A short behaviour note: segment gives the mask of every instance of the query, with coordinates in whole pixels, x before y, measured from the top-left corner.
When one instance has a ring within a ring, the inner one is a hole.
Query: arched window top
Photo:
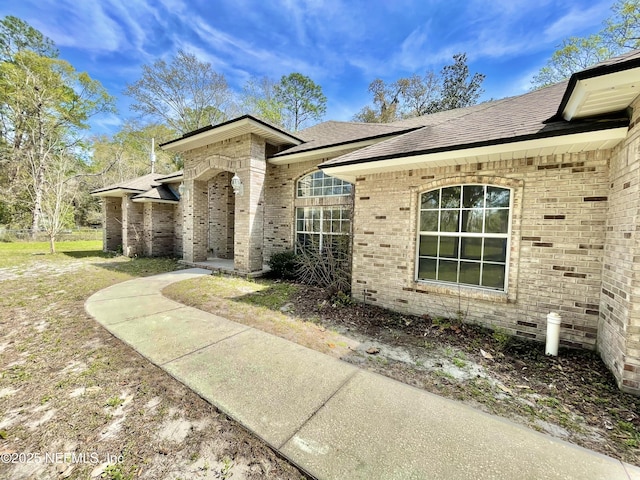
[[[297,185],[296,196],[299,198],[314,197],[343,196],[351,194],[352,188],[351,184],[340,179],[326,175],[324,172],[319,170],[306,175],[298,180]]]
[[[496,290],[506,290],[510,247],[509,236],[512,199],[512,189],[486,184],[465,184],[449,186],[427,191],[420,194],[420,209],[418,221],[418,237],[417,254],[418,260],[417,281],[434,281],[467,285]]]

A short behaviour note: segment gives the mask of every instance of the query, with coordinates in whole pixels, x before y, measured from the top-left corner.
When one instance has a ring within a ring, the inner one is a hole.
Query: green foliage
[[[332,296],[331,301],[332,305],[344,307],[345,306],[349,306],[353,304],[353,300],[351,296],[346,293],[342,291],[338,291],[335,295]]]
[[[511,335],[508,334],[506,330],[500,328],[496,328],[492,333],[492,337],[497,344],[496,350],[503,351],[507,346],[512,339]]]
[[[296,274],[298,263],[297,256],[294,251],[284,251],[272,255],[268,262],[270,269],[270,277],[291,280],[296,278]]]
[[[285,128],[283,114],[284,105],[275,96],[275,81],[267,77],[259,79],[252,78],[245,83],[241,96],[240,107],[242,112],[248,114],[255,116],[272,124]]]
[[[631,49],[640,48],[640,0],[617,0],[612,7],[612,15],[603,22],[603,27],[599,32],[583,37],[572,37],[565,39],[552,56],[532,80],[532,88],[539,88],[559,82],[569,77],[576,72]]]
[[[278,84],[274,85],[274,98],[282,107],[284,127],[293,131],[297,131],[312,122],[320,121],[326,111],[326,106],[327,100],[325,96],[322,92],[322,88],[309,78],[299,73],[292,73],[287,76],[283,76]]]
[[[445,65],[439,75],[432,71],[428,71],[423,77],[416,75],[400,79],[388,84],[380,79],[375,79],[369,86],[369,91],[373,96],[373,106],[365,106],[359,113],[354,116],[354,120],[371,123],[384,123],[391,122],[404,118],[410,118],[447,110],[469,106],[476,103],[483,91],[481,86],[486,76],[477,72],[471,76],[468,68],[466,54],[460,53],[453,56],[454,63],[450,65]]]
[[[40,56],[54,58],[58,56],[58,52],[52,40],[43,35],[43,34],[19,18],[12,16],[6,16],[0,22],[0,62],[11,61],[14,55],[18,52],[26,50],[32,51]]]
[[[85,73],[76,71],[71,64],[58,58],[52,42],[26,23],[14,17],[6,17],[0,24],[0,46],[3,50],[0,59],[0,114],[3,120],[0,124],[0,144],[3,148],[3,163],[0,178],[0,192],[4,200],[3,211],[11,215],[10,224],[20,226],[30,223],[34,235],[43,225],[54,239],[56,230],[66,223],[75,193],[79,186],[75,180],[85,172],[83,144],[80,131],[88,128],[90,118],[99,113],[114,112],[114,100],[98,82]]]
[[[106,403],[106,406],[113,407],[118,407],[124,403],[124,402],[125,401],[117,396],[115,397],[109,398]]]

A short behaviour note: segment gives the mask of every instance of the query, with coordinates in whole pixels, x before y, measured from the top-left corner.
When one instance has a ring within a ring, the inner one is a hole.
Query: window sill
[[[426,293],[424,294],[434,293],[456,297],[460,296],[463,298],[488,301],[492,302],[505,304],[509,302],[509,296],[507,292],[473,287],[464,285],[454,285],[435,282],[423,281],[413,281],[411,288],[405,289],[419,293]]]

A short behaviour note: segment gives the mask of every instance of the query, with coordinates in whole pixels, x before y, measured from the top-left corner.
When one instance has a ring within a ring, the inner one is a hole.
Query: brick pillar
[[[208,228],[208,195],[207,182],[185,179],[184,184],[185,188],[185,192],[183,196],[183,220],[182,224],[183,232],[182,238],[183,248],[183,257],[186,262],[194,262],[206,260],[207,256],[208,240],[207,230]]]
[[[154,255],[154,236],[153,231],[154,227],[153,223],[153,203],[147,202],[143,204],[143,255],[150,257]]]
[[[143,204],[139,203],[135,203],[131,201],[132,195],[126,195],[122,197],[122,240],[123,254],[129,256],[142,255],[143,235]]]
[[[240,272],[246,273],[263,270],[263,257],[262,253],[264,237],[264,187],[266,167],[265,156],[265,141],[252,136],[251,158],[240,163],[242,167],[236,172],[244,186],[243,196],[237,195],[235,200],[234,257],[234,269]]]
[[[103,202],[103,251],[119,251],[122,247],[122,236],[123,232],[122,225],[122,199],[119,197],[104,197]]]

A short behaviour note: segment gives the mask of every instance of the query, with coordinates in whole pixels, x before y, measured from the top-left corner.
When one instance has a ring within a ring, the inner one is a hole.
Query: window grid
[[[451,187],[445,187],[425,192],[420,197],[420,210],[418,244],[418,263],[415,277],[419,280],[433,280],[501,290],[505,289],[506,279],[511,198],[511,190],[489,185],[459,185]]]
[[[348,207],[300,207],[296,209],[296,237],[297,241],[296,250],[300,248],[314,245],[314,243],[318,245],[318,249],[322,251],[326,244],[332,245],[336,244],[335,240],[348,235],[350,228],[350,216]]]
[[[352,185],[349,183],[335,177],[328,176],[323,171],[317,171],[300,178],[297,183],[297,198],[337,196],[343,196],[351,194]]]

